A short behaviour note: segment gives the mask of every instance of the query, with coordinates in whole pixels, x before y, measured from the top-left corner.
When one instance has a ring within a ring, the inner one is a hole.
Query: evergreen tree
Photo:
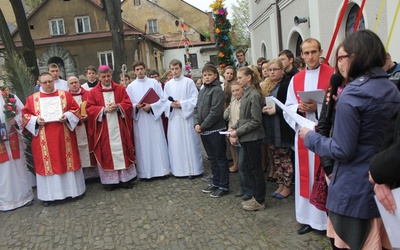
[[[231,66],[235,66],[232,60],[232,56],[234,49],[232,45],[230,33],[231,27],[230,21],[227,18],[228,13],[226,9],[223,4],[224,0],[217,0],[209,6],[213,9],[214,27],[214,34],[216,41],[216,46],[218,49],[218,62],[220,70],[224,71],[225,67],[230,65]]]

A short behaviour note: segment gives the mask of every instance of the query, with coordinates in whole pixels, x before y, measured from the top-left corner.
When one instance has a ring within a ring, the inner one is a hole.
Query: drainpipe
[[[278,41],[279,51],[278,53],[283,50],[282,33],[282,26],[281,13],[278,4],[279,0],[276,0],[275,3],[276,7],[277,23]]]

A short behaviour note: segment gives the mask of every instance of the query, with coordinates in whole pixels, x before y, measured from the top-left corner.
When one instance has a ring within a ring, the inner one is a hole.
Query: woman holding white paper
[[[326,156],[335,160],[331,181],[329,187],[326,207],[329,211],[329,217],[327,235],[335,240],[335,246],[339,248],[362,249],[390,249],[391,247],[381,221],[379,212],[375,202],[373,188],[368,179],[369,163],[373,155],[377,153],[382,144],[385,130],[387,130],[390,118],[400,109],[400,94],[396,87],[388,78],[386,73],[382,68],[386,60],[386,53],[382,43],[376,34],[368,30],[360,30],[347,37],[339,48],[337,59],[340,73],[349,82],[338,99],[336,111],[332,139],[305,128],[300,128],[300,135],[304,140],[304,145],[312,151],[322,156]]]
[[[277,182],[279,186],[277,190],[271,194],[271,196],[280,199],[287,198],[291,193],[290,187],[293,175],[293,165],[291,159],[291,155],[294,138],[294,132],[284,120],[282,110],[272,102],[272,104],[266,96],[266,106],[264,106],[262,112],[268,116],[264,116],[268,124],[265,129],[268,139],[274,146],[271,152],[275,166],[278,173],[278,178]],[[280,59],[271,59],[267,65],[267,69],[269,73],[269,80],[270,84],[262,85],[263,94],[274,97],[283,103],[286,103],[287,91],[290,82],[290,78],[285,76],[282,63]]]

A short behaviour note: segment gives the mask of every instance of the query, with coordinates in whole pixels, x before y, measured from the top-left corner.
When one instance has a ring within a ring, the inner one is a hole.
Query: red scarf
[[[308,149],[304,145],[304,141],[298,135],[298,145],[297,149],[299,157],[299,172],[300,186],[300,196],[306,198],[310,198],[310,177],[309,164]],[[329,85],[330,78],[334,72],[333,68],[325,64],[321,64],[320,69],[318,81],[318,89],[326,90]],[[302,70],[302,71],[295,75],[293,79],[294,86],[294,90],[299,104],[300,102],[300,98],[297,91],[304,91],[306,70]],[[320,159],[318,155],[315,154],[314,161],[314,174],[317,174],[317,169],[320,163]]]

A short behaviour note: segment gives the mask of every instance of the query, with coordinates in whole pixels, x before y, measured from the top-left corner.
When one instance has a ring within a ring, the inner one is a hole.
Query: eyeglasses
[[[337,62],[341,62],[342,60],[342,59],[350,57],[350,55],[349,54],[338,56],[337,56],[336,60],[337,58]]]
[[[53,82],[53,80],[48,80],[50,81],[40,81],[41,84],[49,84]]]
[[[274,68],[266,70],[269,72],[273,72],[281,70],[281,68]]]

